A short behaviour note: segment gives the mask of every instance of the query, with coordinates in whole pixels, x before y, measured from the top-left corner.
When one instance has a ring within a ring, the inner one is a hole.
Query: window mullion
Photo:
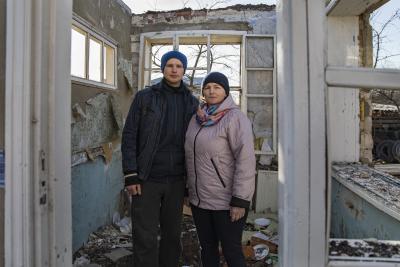
[[[105,68],[104,61],[104,50],[105,46],[104,45],[104,41],[101,40],[101,45],[100,62],[100,80],[103,82],[101,83],[105,83],[104,74],[105,69],[103,68]]]
[[[85,51],[86,49],[85,58],[85,77],[88,81],[89,79],[89,52],[90,38],[91,36],[89,32],[87,32],[86,35],[86,40]]]
[[[211,44],[211,36],[209,33],[207,36],[207,72],[208,74],[211,70],[211,52],[210,50],[211,46],[210,42]]]

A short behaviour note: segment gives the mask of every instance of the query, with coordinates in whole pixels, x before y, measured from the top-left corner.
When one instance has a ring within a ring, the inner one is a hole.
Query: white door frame
[[[326,125],[325,98],[326,86],[324,76],[324,69],[326,61],[325,44],[326,21],[325,12],[325,1],[319,0],[279,0],[277,8],[277,22],[278,112],[279,200],[279,235],[280,239],[279,254],[280,267],[325,266],[327,257],[326,204]]]
[[[71,266],[72,258],[71,196],[70,117],[71,90],[70,77],[70,44],[72,12],[72,0],[40,0],[34,1],[8,0],[6,4],[7,25],[6,44],[6,106],[5,149],[6,153],[5,210],[5,266]]]

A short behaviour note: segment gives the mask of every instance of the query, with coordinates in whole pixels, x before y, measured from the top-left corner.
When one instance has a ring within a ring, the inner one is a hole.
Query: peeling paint
[[[119,128],[117,120],[121,120],[120,118],[116,119],[112,106],[109,94],[103,93],[89,99],[86,103],[86,108],[85,117],[82,116],[80,120],[76,121],[72,126],[71,133],[72,152],[82,151],[88,147],[96,147],[115,138],[118,134]]]

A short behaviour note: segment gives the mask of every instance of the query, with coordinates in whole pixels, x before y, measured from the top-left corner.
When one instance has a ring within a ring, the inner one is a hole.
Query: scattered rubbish
[[[397,212],[400,212],[400,183],[399,179],[380,171],[358,163],[335,163],[332,168],[334,177],[342,181],[355,185],[374,199],[379,201],[383,201],[387,207],[389,207]]]
[[[113,224],[119,227],[120,231],[125,234],[130,234],[132,231],[132,227],[131,218],[127,217],[125,217],[122,219],[120,219],[120,216],[118,212],[115,212],[113,216]]]
[[[90,265],[90,260],[88,259],[86,255],[84,255],[80,257],[75,259],[74,264],[73,262],[73,267],[84,267],[88,265],[89,263]]]
[[[258,232],[254,234],[253,235],[252,237],[258,238],[264,240],[268,240],[269,238],[268,236],[262,233]]]
[[[258,218],[254,220],[254,221],[256,228],[266,227],[272,222],[269,219],[265,218]]]
[[[74,267],[120,266],[118,267],[132,266],[133,255],[132,242],[132,235],[121,232],[120,227],[126,225],[125,222],[131,221],[129,217],[120,218],[119,213],[115,213],[112,220],[113,224],[101,228],[97,231],[91,234],[87,243],[74,254]],[[278,237],[276,235],[270,236],[260,232],[254,231],[246,231],[248,238],[242,248],[246,259],[246,267],[275,267],[277,262],[277,255],[273,253],[278,250],[276,245],[271,241]],[[195,227],[192,216],[184,215],[182,221],[182,229],[181,240],[183,249],[179,264],[182,267],[198,267],[202,266],[200,252],[201,251],[197,235],[196,227]],[[221,251],[221,266],[228,267]],[[254,218],[246,227],[255,229],[253,224]],[[257,249],[258,256],[254,255]],[[274,226],[272,223],[268,228]]]
[[[267,245],[263,244],[258,244],[253,247],[254,251],[254,257],[256,260],[260,260],[264,259],[268,255],[269,249],[269,247]]]
[[[114,250],[109,253],[106,253],[103,255],[110,259],[114,262],[116,262],[120,259],[124,257],[132,254],[132,252],[124,248],[119,248]]]
[[[268,246],[269,250],[273,253],[278,253],[278,245],[276,241],[274,240],[267,240],[263,239],[253,236],[252,235],[250,242],[251,245],[254,246],[260,244],[262,244]]]
[[[95,263],[101,266],[130,266],[132,259],[132,255],[127,256],[119,259],[117,263],[114,262],[109,258],[105,256],[106,253],[110,253],[117,248],[123,248],[130,251],[132,254],[132,243],[131,234],[125,234],[119,231],[118,226],[114,225],[108,225],[99,229],[91,234],[86,244],[77,251],[74,255],[74,260],[84,256],[90,260],[90,263]],[[87,267],[86,265],[78,267]],[[116,215],[113,217],[116,218]]]
[[[374,260],[378,258],[390,258],[394,260],[400,258],[400,241],[391,241],[371,239],[360,240],[356,239],[331,239],[329,246],[329,252],[330,258],[335,259],[337,258],[348,257],[370,258]]]
[[[253,247],[249,245],[244,245],[246,246],[242,246],[242,250],[245,258],[246,260],[253,259],[255,255],[254,253],[254,249]]]

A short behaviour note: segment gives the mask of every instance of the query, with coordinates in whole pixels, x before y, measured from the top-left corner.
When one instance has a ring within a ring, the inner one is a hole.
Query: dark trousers
[[[141,196],[132,196],[132,212],[134,263],[134,267],[177,267],[181,251],[181,240],[180,242],[183,199],[184,195],[184,183],[182,179],[171,183],[166,183],[146,182],[141,185]],[[160,239],[158,243],[158,231],[160,230]]]
[[[242,246],[241,242],[243,229],[247,218],[247,210],[244,217],[235,222],[231,222],[230,213],[228,210],[224,210],[218,211],[202,209],[191,205],[192,209],[192,212],[198,235],[201,247],[201,254],[203,267],[220,267],[219,246],[219,242],[221,242],[222,251],[229,267],[245,267],[246,265],[244,256],[242,250]]]

